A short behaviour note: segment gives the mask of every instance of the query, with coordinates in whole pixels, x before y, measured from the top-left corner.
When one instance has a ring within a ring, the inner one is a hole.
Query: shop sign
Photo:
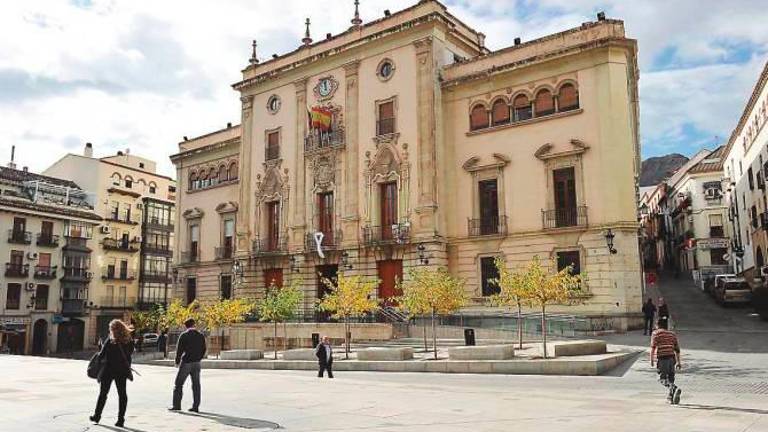
[[[14,325],[27,325],[31,323],[31,319],[28,317],[24,317],[7,316],[3,317],[0,317],[0,324],[7,326]]]
[[[709,238],[705,239],[698,239],[697,244],[698,248],[705,250],[709,249],[728,248],[729,246],[729,239],[725,238]]]

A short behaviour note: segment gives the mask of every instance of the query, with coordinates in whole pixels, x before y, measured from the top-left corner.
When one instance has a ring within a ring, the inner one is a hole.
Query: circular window
[[[278,95],[271,95],[267,102],[267,110],[272,114],[274,114],[278,112],[281,106],[281,101]]]
[[[385,81],[391,78],[394,73],[395,69],[393,62],[389,59],[383,59],[380,63],[377,69],[377,75],[381,80]]]

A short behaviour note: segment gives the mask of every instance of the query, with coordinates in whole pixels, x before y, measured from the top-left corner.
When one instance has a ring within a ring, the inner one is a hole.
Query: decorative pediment
[[[335,159],[331,153],[326,155],[318,156],[313,160],[312,167],[314,186],[319,189],[324,190],[330,189],[335,182]]]
[[[256,196],[258,201],[277,197],[283,193],[288,184],[288,168],[284,169],[282,175],[280,172],[277,166],[267,168],[263,181],[260,173],[256,179]]]
[[[463,169],[468,172],[474,172],[483,170],[494,169],[499,169],[504,167],[509,164],[511,160],[508,156],[498,153],[493,153],[494,162],[487,164],[479,165],[481,158],[478,156],[473,156],[466,161],[462,165]]]
[[[572,147],[572,150],[568,150],[555,153],[550,153],[554,147],[552,143],[547,143],[538,148],[534,154],[535,157],[541,160],[546,160],[556,158],[578,155],[582,154],[588,150],[589,146],[579,139],[574,138],[569,141]]]
[[[182,214],[185,219],[198,219],[203,217],[204,215],[204,211],[199,208],[195,207],[190,209],[185,210]]]
[[[219,213],[228,213],[237,212],[238,208],[238,204],[237,203],[232,201],[227,201],[229,202],[221,203],[216,207],[216,211]]]

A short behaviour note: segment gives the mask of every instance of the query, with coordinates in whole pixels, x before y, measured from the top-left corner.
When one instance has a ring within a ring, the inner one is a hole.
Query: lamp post
[[[617,252],[616,248],[614,246],[614,242],[615,234],[611,231],[613,230],[609,228],[606,232],[604,236],[606,240],[606,244],[608,249],[611,254],[616,254]]]

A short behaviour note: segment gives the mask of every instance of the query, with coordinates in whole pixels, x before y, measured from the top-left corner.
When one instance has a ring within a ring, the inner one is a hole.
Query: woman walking
[[[100,384],[100,391],[94,413],[89,419],[93,422],[98,424],[113,380],[117,389],[119,405],[118,419],[114,426],[120,427],[124,426],[125,413],[127,405],[126,380],[133,380],[131,365],[131,356],[134,350],[134,344],[131,337],[131,331],[127,325],[120,320],[115,319],[109,323],[110,336],[103,344],[98,358],[101,364],[98,380]]]

